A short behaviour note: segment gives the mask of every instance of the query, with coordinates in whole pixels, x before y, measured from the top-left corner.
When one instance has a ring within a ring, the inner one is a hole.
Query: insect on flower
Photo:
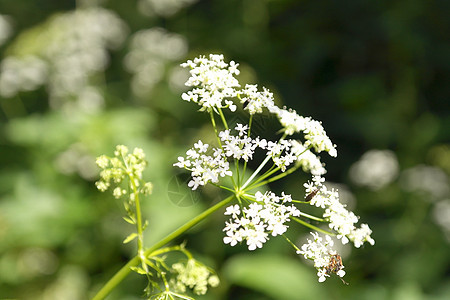
[[[317,189],[315,190],[310,193],[305,197],[305,201],[307,202],[311,201],[314,196],[316,196],[316,195],[319,191],[319,189]]]
[[[344,275],[340,274],[340,271],[345,272],[341,269],[343,269],[343,265],[341,256],[338,254],[333,254],[335,255],[331,255],[329,265],[325,268],[326,272],[326,274],[330,275],[332,273],[338,275],[344,284],[348,285],[348,283],[344,281],[341,277]]]

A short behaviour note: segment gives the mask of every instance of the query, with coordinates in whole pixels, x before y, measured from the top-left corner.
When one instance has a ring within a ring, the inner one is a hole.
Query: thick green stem
[[[144,254],[146,257],[156,250],[175,239],[200,222],[216,211],[229,203],[234,197],[234,194],[206,210],[180,227],[145,251]],[[105,298],[131,271],[130,267],[134,267],[139,264],[140,260],[138,255],[133,258],[114,275],[100,290],[91,300],[100,300]]]

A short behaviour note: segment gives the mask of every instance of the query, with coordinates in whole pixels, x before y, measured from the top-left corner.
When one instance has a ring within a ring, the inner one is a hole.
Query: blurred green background
[[[338,147],[337,159],[322,158],[327,164],[327,180],[339,187],[343,201],[372,228],[376,245],[359,248],[341,247],[348,287],[335,276],[318,284],[314,268],[300,257],[281,239],[271,239],[263,249],[249,253],[245,247],[229,247],[222,243],[224,216],[219,212],[180,239],[202,261],[216,269],[222,284],[198,299],[448,299],[450,295],[450,17],[450,0],[355,1],[233,0],[198,1],[194,0],[82,1],[29,1],[1,0],[0,8],[0,299],[89,299],[133,254],[135,249],[121,240],[133,230],[120,218],[124,214],[121,203],[95,189],[97,170],[93,160],[102,153],[111,155],[116,144],[144,148],[150,163],[144,179],[154,182],[154,194],[144,206],[146,218],[150,221],[147,239],[149,245],[223,197],[216,189],[206,188],[200,193],[193,193],[176,182],[177,171],[171,165],[198,138],[211,139],[208,115],[198,113],[196,105],[180,100],[187,74],[178,64],[201,54],[223,53],[226,58],[240,63],[240,83],[257,83],[272,89],[279,104],[294,108],[299,114],[321,120],[328,134]],[[146,281],[132,273],[107,299],[139,299]],[[286,191],[297,198],[303,197],[304,174],[293,174],[281,183],[270,187],[276,192]],[[293,225],[289,235],[299,244],[308,234],[308,229]],[[260,119],[261,133],[273,123]],[[175,189],[188,198],[178,199],[171,194]]]

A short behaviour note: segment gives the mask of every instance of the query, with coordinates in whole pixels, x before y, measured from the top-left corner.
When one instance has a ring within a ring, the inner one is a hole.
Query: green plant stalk
[[[326,220],[322,218],[317,217],[301,212],[300,211],[300,215],[308,218],[314,220],[322,222],[326,222]]]
[[[219,114],[220,116],[223,124],[226,130],[230,129],[228,127],[228,125],[226,119],[223,113],[223,112],[220,107],[218,108]]]
[[[270,160],[271,156],[267,156],[257,169],[256,169],[250,177],[244,184],[241,188],[241,190],[244,190],[248,185],[252,183],[252,181],[254,178],[261,170],[269,160]],[[286,134],[282,134],[284,135],[279,139],[279,141],[284,140],[284,139],[286,136]],[[262,183],[261,185],[263,185]],[[259,184],[258,186],[260,186]]]
[[[244,190],[251,182],[254,178],[261,170],[270,159],[271,157],[269,156],[268,155],[260,165],[253,173],[244,184],[241,188],[241,190]]]
[[[138,255],[140,258],[142,267],[148,274],[148,269],[144,259],[144,241],[143,234],[142,219],[140,203],[139,194],[137,190],[137,188],[134,177],[130,173],[129,175],[133,190],[135,206],[135,212],[137,220],[136,226],[138,237],[137,245],[138,247]]]
[[[144,255],[147,256],[156,250],[175,239],[219,209],[228,204],[234,197],[234,195],[232,195],[218,203],[206,210],[177,229],[155,244],[144,252]],[[138,265],[140,261],[139,255],[136,255],[111,278],[97,293],[91,300],[102,300],[131,272],[130,268]]]
[[[296,251],[300,251],[300,250],[288,237],[284,234],[282,235],[288,243],[292,246],[293,246],[293,247]]]
[[[253,120],[253,115],[250,115],[249,122],[249,127],[247,136],[250,137],[251,133],[251,128]],[[243,176],[244,178],[245,174],[247,166],[247,161],[244,161],[243,172]],[[241,182],[239,182],[239,186],[241,186]]]
[[[219,147],[222,149],[223,149],[222,146],[219,136],[215,120],[213,111],[211,109],[210,114],[211,122],[213,126],[216,138],[218,142]]]
[[[296,166],[295,166],[282,173],[267,180],[261,182],[255,185],[253,185],[250,187],[248,188],[253,189],[258,187],[280,179],[289,175],[297,170],[300,166],[300,165]],[[277,169],[279,169],[278,167]]]
[[[278,167],[274,168],[274,164],[267,172],[258,177],[258,178],[245,188],[246,191],[252,190],[255,185],[256,187],[256,184],[264,180],[268,177],[272,175],[276,172],[280,170],[280,168]]]
[[[298,223],[303,225],[314,230],[318,231],[331,236],[335,236],[335,234],[331,232],[324,230],[316,226],[310,224],[300,219],[295,217],[291,217],[291,219]]]

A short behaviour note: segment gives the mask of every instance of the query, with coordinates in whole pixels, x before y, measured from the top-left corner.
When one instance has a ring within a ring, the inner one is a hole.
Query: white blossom
[[[300,212],[294,205],[288,205],[291,201],[291,196],[283,193],[281,197],[277,196],[271,192],[267,192],[264,194],[258,191],[255,195],[255,202],[252,202],[249,206],[242,209],[242,214],[238,205],[229,206],[226,210],[225,215],[231,215],[232,217],[226,224],[224,230],[226,234],[223,240],[225,244],[235,245],[239,242],[246,241],[249,250],[254,250],[262,247],[265,242],[269,239],[269,235],[274,236],[280,235],[286,232],[288,228],[287,222],[289,222],[291,216],[299,216]]]
[[[357,249],[366,241],[372,245],[376,242],[369,236],[372,232],[367,224],[362,224],[360,229],[355,226],[358,221],[359,217],[352,212],[346,209],[346,205],[341,203],[339,200],[339,196],[338,191],[334,189],[328,190],[326,186],[322,183],[326,180],[320,176],[314,176],[313,181],[305,184],[306,194],[315,193],[314,197],[310,200],[310,204],[325,209],[323,217],[329,221],[328,227],[337,232],[337,236],[344,245],[350,241],[352,241]]]
[[[241,101],[244,105],[244,110],[246,110],[252,115],[263,112],[263,108],[267,108],[270,112],[275,106],[273,96],[273,95],[268,89],[264,88],[262,92],[257,91],[257,85],[251,85],[247,84],[244,89],[239,92],[239,94]]]
[[[330,273],[336,273],[339,277],[343,277],[345,274],[344,267],[340,258],[337,254],[335,250],[332,250],[334,243],[330,236],[326,235],[325,240],[316,232],[311,232],[312,237],[313,235],[313,240],[308,239],[306,244],[302,245],[300,250],[297,251],[297,254],[303,255],[305,259],[309,259],[314,261],[314,266],[317,270],[318,282],[324,282],[329,275],[330,277]]]
[[[182,94],[182,99],[186,101],[192,101],[203,107],[199,110],[205,110],[209,111],[227,107],[232,111],[236,109],[235,105],[228,101],[224,102],[225,98],[233,98],[237,96],[236,88],[240,86],[238,80],[233,76],[239,74],[238,65],[233,61],[228,64],[223,61],[223,55],[216,55],[210,54],[209,59],[203,56],[190,60],[180,66],[187,67],[191,68],[190,72],[191,76],[186,83],[186,86],[197,87],[190,91]]]
[[[335,157],[337,156],[337,152],[336,147],[331,141],[327,135],[323,127],[319,121],[314,120],[310,117],[304,117],[297,114],[295,110],[277,109],[273,111],[275,112],[284,128],[286,134],[291,135],[295,133],[303,132],[306,140],[305,145],[306,147],[310,146],[314,148],[316,152],[320,153],[320,152],[324,151],[328,152],[330,156]]]
[[[229,169],[229,164],[226,157],[221,149],[213,149],[213,155],[207,155],[206,153],[209,148],[209,144],[205,144],[200,140],[193,145],[195,146],[186,152],[186,158],[180,157],[178,158],[178,162],[172,165],[189,170],[191,173],[192,178],[187,185],[195,191],[199,186],[203,186],[210,182],[216,183],[219,181],[219,177],[231,176],[232,173]]]

